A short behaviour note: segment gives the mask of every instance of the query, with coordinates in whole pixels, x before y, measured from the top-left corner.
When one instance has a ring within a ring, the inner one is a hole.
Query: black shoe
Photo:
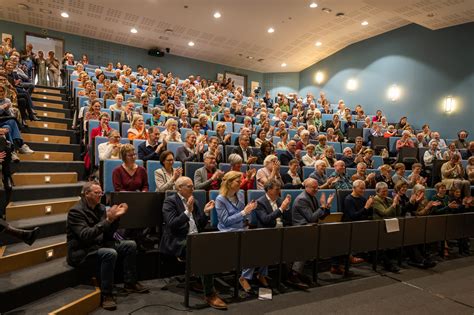
[[[390,264],[392,265],[388,265],[384,267],[384,269],[390,272],[395,273],[399,273],[400,271],[400,270],[396,265]]]
[[[29,119],[32,121],[39,121],[42,119],[39,118],[35,115],[34,115]]]
[[[406,263],[410,266],[418,268],[422,268],[422,269],[426,268],[423,262],[424,261],[414,261],[410,260]]]
[[[301,281],[302,282],[308,285],[309,286],[313,286],[314,284],[312,280],[309,276],[302,274],[297,274],[297,276]]]
[[[436,266],[437,265],[436,262],[429,260],[430,259],[425,259],[423,262],[424,269],[425,268],[432,268]]]

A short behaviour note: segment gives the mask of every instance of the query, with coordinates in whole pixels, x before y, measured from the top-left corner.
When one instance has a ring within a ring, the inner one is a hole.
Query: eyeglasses
[[[167,159],[164,161],[169,162],[174,162],[174,159]]]
[[[190,189],[194,188],[194,185],[192,184],[188,184],[190,185],[184,185],[180,187],[184,187]]]
[[[104,194],[105,193],[101,191],[99,192],[91,192],[94,194],[98,196],[103,196]]]

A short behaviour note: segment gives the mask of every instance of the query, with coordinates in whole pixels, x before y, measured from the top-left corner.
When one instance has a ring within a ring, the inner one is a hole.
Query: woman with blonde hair
[[[112,179],[114,187],[114,190],[118,192],[123,191],[139,191],[144,192],[148,191],[148,183],[147,172],[144,167],[137,165],[135,161],[137,156],[135,152],[134,146],[131,144],[123,144],[120,149],[120,155],[122,159],[123,163],[114,169],[112,175]]]
[[[281,186],[283,186],[283,181],[281,177],[280,170],[280,162],[277,156],[273,155],[268,155],[263,162],[264,167],[258,170],[256,175],[257,185],[257,189],[263,189],[266,182],[271,179],[275,179],[281,183]]]
[[[243,193],[239,193],[243,173],[235,171],[230,171],[223,176],[219,194],[216,200],[215,205],[218,218],[218,227],[219,231],[240,231],[245,229],[245,225],[246,217],[250,215],[253,212],[257,205],[256,200],[252,200],[246,205]],[[251,268],[242,270],[242,274],[239,280],[241,286],[246,293],[250,292],[252,286],[247,282],[253,278],[254,268]],[[262,285],[267,280],[265,278],[268,274],[268,267],[260,267],[258,278]]]
[[[142,140],[147,140],[148,138],[148,133],[145,126],[144,120],[142,115],[137,115],[137,114],[133,116],[133,120],[132,121],[131,126],[128,130],[128,139],[131,140],[139,139]]]
[[[165,140],[168,142],[182,142],[181,135],[179,131],[177,131],[178,127],[178,124],[176,120],[172,119],[168,119],[165,124],[166,130],[163,131],[160,135],[160,142],[164,142],[162,141]]]

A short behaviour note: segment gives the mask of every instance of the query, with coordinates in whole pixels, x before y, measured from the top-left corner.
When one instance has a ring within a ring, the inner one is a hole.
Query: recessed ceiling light
[[[188,46],[192,47],[196,44],[192,41],[190,41],[189,43],[188,41]]]
[[[47,9],[41,8],[40,7],[40,11],[41,13],[50,14],[52,13],[52,11]]]
[[[362,26],[367,26],[369,24],[368,21],[364,21],[362,22],[361,23]]]
[[[322,11],[326,13],[330,13],[333,11],[329,8],[322,8]]]
[[[336,17],[343,17],[346,15],[342,12],[340,12],[336,14]]]
[[[61,15],[63,18],[68,18],[69,16],[70,15],[66,12],[62,12]]]
[[[253,56],[247,56],[247,59],[251,59],[250,60],[254,58]]]
[[[434,13],[433,13],[426,14],[428,15],[426,16],[431,18],[435,16],[435,14]]]
[[[319,41],[318,41],[315,43],[316,44],[314,45],[318,47],[322,45],[323,44]]]
[[[222,17],[221,16],[220,12],[215,12],[213,16],[214,16],[214,18],[218,19],[218,18]]]
[[[286,63],[282,63],[281,66],[282,67],[286,67],[288,65]]]
[[[274,28],[270,27],[267,31],[269,33],[274,33],[275,29],[274,31]]]
[[[136,28],[132,28],[130,31],[131,33],[136,34],[138,32]]]
[[[30,8],[28,5],[21,3],[17,5],[18,9],[25,10],[29,10]]]
[[[314,2],[310,4],[309,7],[312,8],[317,8],[318,5]]]

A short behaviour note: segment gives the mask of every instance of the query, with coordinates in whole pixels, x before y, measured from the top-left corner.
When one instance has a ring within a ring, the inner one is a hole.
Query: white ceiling
[[[281,72],[300,71],[351,44],[412,23],[416,23],[433,30],[474,21],[474,0],[315,0],[319,7],[312,9],[308,5],[314,1],[298,0],[153,0],[128,1],[108,0],[97,1],[73,0],[0,0],[0,19],[147,49],[154,47],[171,48],[171,54],[262,72]],[[223,15],[219,20],[212,17],[216,9]],[[66,19],[59,16],[62,11],[68,12],[70,17]],[[137,34],[129,33],[132,26],[138,30]],[[273,34],[266,33],[269,27],[276,29]],[[18,4],[26,4],[30,9],[21,9]],[[369,26],[360,26],[363,20],[369,21]],[[322,8],[332,9],[331,13],[322,12]],[[345,17],[335,17],[338,12],[343,12]],[[190,47],[186,44],[192,40],[196,46]],[[317,41],[323,42],[319,48],[314,45]],[[171,33],[166,33],[165,29],[172,29]],[[281,67],[281,63],[287,63],[286,67]]]

